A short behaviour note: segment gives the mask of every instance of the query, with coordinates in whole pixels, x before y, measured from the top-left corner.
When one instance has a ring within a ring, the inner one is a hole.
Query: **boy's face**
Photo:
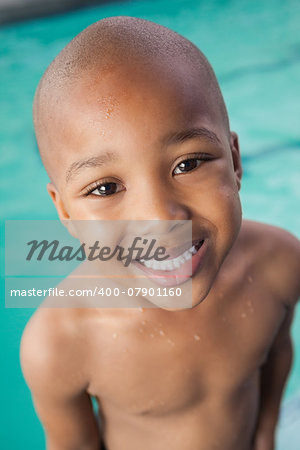
[[[229,136],[222,116],[214,98],[214,94],[209,92],[205,76],[196,78],[193,74],[157,67],[152,72],[138,65],[129,67],[116,67],[98,76],[96,70],[84,75],[75,87],[68,89],[55,116],[51,115],[45,134],[49,148],[48,163],[53,182],[48,188],[62,219],[119,220],[192,220],[194,241],[204,240],[205,252],[200,266],[193,275],[193,295],[196,299],[192,304],[197,304],[207,295],[220,266],[236,238],[239,231],[241,220],[241,209],[238,195],[241,171],[237,138],[233,133]]]

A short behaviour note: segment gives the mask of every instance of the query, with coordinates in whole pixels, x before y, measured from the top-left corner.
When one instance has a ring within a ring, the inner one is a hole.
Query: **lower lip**
[[[146,267],[145,265],[135,261],[133,263],[137,268],[141,270],[150,278],[157,284],[163,286],[176,286],[181,284],[192,278],[199,268],[204,258],[207,248],[207,240],[206,239],[198,250],[196,254],[193,255],[191,259],[182,264],[180,267],[173,270],[172,271],[156,270]]]

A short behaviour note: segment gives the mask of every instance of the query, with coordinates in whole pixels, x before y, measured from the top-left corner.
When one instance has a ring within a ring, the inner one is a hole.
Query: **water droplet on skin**
[[[113,336],[112,334],[113,339],[116,339],[118,335],[117,333],[113,333]]]
[[[118,108],[119,102],[112,96],[105,96],[107,97],[103,97],[97,98],[97,102],[100,106],[101,109],[104,113],[104,117],[105,119],[109,119],[114,111],[117,106]]]
[[[200,339],[199,335],[195,334],[194,337],[195,340],[197,341],[201,340]]]
[[[248,282],[251,283],[253,282],[253,278],[249,275],[247,278]]]
[[[172,340],[168,339],[168,341],[167,341],[170,345],[174,346],[175,344]]]
[[[251,300],[248,300],[247,303],[247,305],[251,313],[255,312],[254,311],[253,304]]]
[[[247,317],[246,313],[242,313],[241,316],[242,318],[246,318]]]
[[[154,334],[150,334],[150,337],[153,338],[154,338]]]
[[[160,330],[159,333],[161,336],[165,336],[165,334],[163,330]]]

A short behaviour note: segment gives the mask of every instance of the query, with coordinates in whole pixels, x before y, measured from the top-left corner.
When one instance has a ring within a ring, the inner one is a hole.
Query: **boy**
[[[49,450],[93,450],[105,445],[108,450],[272,450],[282,391],[291,365],[292,354],[290,328],[294,306],[299,294],[299,242],[288,233],[271,226],[241,220],[239,193],[242,172],[237,134],[230,131],[226,108],[213,71],[203,54],[190,42],[176,33],[154,23],[130,17],[113,17],[93,24],[74,39],[50,65],[39,85],[34,102],[34,122],[41,156],[51,179],[48,189],[62,220],[153,220],[192,221],[193,258],[202,263],[192,265],[193,307],[173,310],[162,308],[100,309],[39,309],[28,324],[22,338],[21,357],[23,372],[31,390],[37,412],[44,426]],[[102,421],[100,430],[92,410],[91,395],[97,398]]]

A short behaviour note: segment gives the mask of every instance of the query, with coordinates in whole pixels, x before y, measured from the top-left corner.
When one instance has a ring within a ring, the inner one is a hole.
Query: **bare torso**
[[[89,348],[88,362],[90,377],[88,392],[99,400],[103,434],[108,450],[141,450],[164,450],[168,448],[175,450],[211,450],[215,449],[230,450],[249,450],[256,423],[259,400],[260,368],[264,362],[277,330],[285,315],[285,309],[264,284],[263,274],[248,261],[235,265],[232,257],[225,265],[208,297],[196,308],[175,312],[158,309],[103,311],[96,315],[94,311],[86,314],[85,333]]]
[[[22,361],[27,361],[27,376],[35,387],[38,412],[54,433],[65,433],[65,424],[61,428],[58,418],[49,424],[53,396],[76,397],[76,392],[87,393],[98,399],[102,438],[108,450],[251,450],[257,424],[261,400],[261,373],[279,329],[287,316],[288,307],[286,301],[295,301],[298,283],[295,256],[290,257],[297,242],[286,245],[287,236],[280,245],[281,235],[279,231],[246,222],[237,242],[224,262],[211,290],[205,300],[196,307],[179,311],[169,311],[157,308],[147,309],[132,308],[124,309],[85,308],[71,309],[40,309],[27,329],[24,348],[28,350]],[[40,358],[41,348],[51,347],[48,366]],[[88,404],[84,399],[78,410],[88,414]],[[83,419],[76,419],[78,413],[74,411],[73,422],[81,424]],[[41,370],[45,375],[49,381],[41,381]],[[69,411],[61,413],[61,420],[68,416]],[[32,354],[36,354],[37,362],[32,361]],[[43,385],[50,382],[51,391]]]

